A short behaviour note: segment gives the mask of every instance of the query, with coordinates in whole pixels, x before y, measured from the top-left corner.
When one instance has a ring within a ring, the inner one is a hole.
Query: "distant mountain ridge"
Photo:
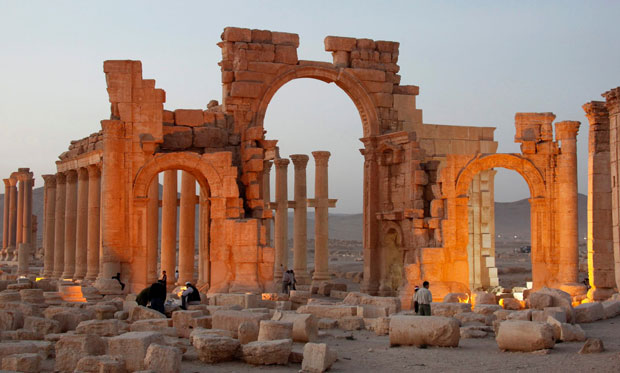
[[[509,236],[517,235],[520,239],[529,240],[530,234],[530,206],[527,198],[512,202],[495,202],[495,227],[496,235]],[[362,241],[363,231],[363,214],[336,214],[329,214],[329,235],[330,239]],[[43,233],[43,211],[44,187],[34,188],[33,195],[33,213],[37,216],[38,228],[37,236],[41,241]],[[579,239],[581,240],[586,236],[587,226],[587,196],[579,193],[578,198],[579,224]],[[314,238],[314,217],[313,210],[309,209],[307,220],[308,239]],[[293,238],[293,213],[289,212],[288,230],[289,238]],[[4,195],[0,193],[0,227],[3,219],[3,213]],[[160,197],[162,192],[160,185]],[[2,233],[0,229],[0,238]]]

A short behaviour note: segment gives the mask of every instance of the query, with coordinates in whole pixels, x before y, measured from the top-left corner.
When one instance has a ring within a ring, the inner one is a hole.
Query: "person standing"
[[[290,272],[288,270],[284,272],[282,278],[282,293],[287,294],[289,294],[289,290],[291,282]]]
[[[165,283],[161,279],[151,285],[149,291],[150,308],[151,308],[165,315],[165,309],[164,304],[167,294]]]
[[[423,282],[423,287],[416,292],[414,296],[414,305],[416,301],[418,304],[418,315],[423,316],[431,316],[431,311],[432,295],[429,289],[429,284],[428,280]]]
[[[164,285],[167,285],[167,274],[165,270],[162,273],[162,279],[159,281],[163,282]]]
[[[116,279],[120,285],[121,287],[121,291],[123,291],[125,287],[125,285],[121,280],[121,278],[120,273],[117,273],[116,276],[113,276],[112,279]]]
[[[413,301],[413,305],[414,311],[417,315],[419,309],[419,305],[417,301],[415,300],[415,296],[419,290],[419,286],[416,285],[415,287]]]
[[[175,284],[178,283],[179,275],[179,273],[178,268],[175,272]]]

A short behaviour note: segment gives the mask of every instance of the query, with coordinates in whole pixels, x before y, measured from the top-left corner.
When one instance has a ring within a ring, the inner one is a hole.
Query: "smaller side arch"
[[[530,190],[530,194],[533,199],[546,196],[546,190],[544,178],[536,166],[528,159],[516,154],[500,154],[491,154],[478,156],[469,161],[458,174],[456,180],[456,197],[466,195],[472,180],[475,175],[482,171],[498,167],[510,169],[519,173],[525,180]]]
[[[223,182],[216,168],[204,157],[199,154],[190,152],[175,152],[173,153],[164,153],[156,155],[139,170],[134,180],[133,187],[133,198],[146,198],[148,191],[148,187],[155,176],[161,172],[167,170],[176,169],[185,171],[191,173],[196,179],[200,185],[208,188],[210,196],[223,196]]]

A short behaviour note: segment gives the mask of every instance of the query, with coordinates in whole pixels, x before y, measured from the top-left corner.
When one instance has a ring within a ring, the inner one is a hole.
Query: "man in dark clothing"
[[[150,286],[148,286],[139,293],[136,298],[136,301],[138,305],[146,307],[149,302],[149,298]]]
[[[189,282],[185,282],[186,288],[182,293],[182,303],[181,308],[185,310],[187,305],[194,304],[200,304],[201,298],[198,289],[194,285]]]
[[[164,304],[166,297],[167,293],[166,291],[166,287],[161,281],[157,281],[150,286],[149,294],[148,297],[151,303],[150,308],[156,310],[165,315],[165,309]]]

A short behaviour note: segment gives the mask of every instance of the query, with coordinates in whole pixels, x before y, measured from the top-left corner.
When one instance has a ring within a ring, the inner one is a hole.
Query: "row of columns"
[[[43,175],[44,181],[44,277],[94,280],[98,277],[100,270],[99,260],[100,256],[101,182],[101,173],[98,165],[91,165],[79,169],[60,172],[54,175]]]
[[[276,167],[275,184],[275,202],[271,202],[268,207],[276,210],[274,225],[274,246],[275,250],[274,277],[278,282],[288,267],[288,208],[294,208],[293,251],[293,267],[297,281],[301,284],[311,283],[307,268],[307,207],[315,207],[315,252],[314,257],[315,269],[312,280],[321,281],[330,279],[328,268],[328,209],[335,206],[337,200],[328,198],[328,161],[331,154],[327,151],[316,151],[312,152],[315,162],[315,199],[307,199],[306,167],[309,159],[308,155],[296,154],[290,156],[294,166],[294,201],[288,201],[287,171],[290,160],[281,158],[274,161]],[[271,161],[265,161],[263,185],[263,198],[268,201],[270,197],[270,177]],[[269,224],[266,234],[270,234]]]
[[[5,189],[3,219],[3,236],[2,249],[0,256],[2,260],[9,261],[19,260],[18,267],[18,274],[22,275],[27,273],[28,259],[34,246],[36,246],[36,236],[33,240],[32,228],[33,190],[34,184],[33,173],[27,168],[19,168],[17,172],[12,173],[10,177],[3,180],[5,184]]]
[[[196,193],[196,179],[191,173],[181,170],[181,192],[180,199],[177,198],[178,182],[177,170],[168,170],[163,172],[164,176],[162,201],[161,248],[161,270],[167,272],[167,284],[172,286],[175,282],[174,274],[177,267],[177,206],[178,208],[179,236],[178,264],[179,276],[178,283],[183,284],[188,281],[194,282],[194,271],[196,239],[195,224],[196,205],[198,201]],[[149,188],[147,211],[147,282],[151,283],[157,280],[158,217],[159,211],[159,180],[155,177]],[[200,229],[208,229],[205,222],[201,222]],[[199,241],[199,247],[207,243]],[[199,271],[201,275],[205,271]]]

